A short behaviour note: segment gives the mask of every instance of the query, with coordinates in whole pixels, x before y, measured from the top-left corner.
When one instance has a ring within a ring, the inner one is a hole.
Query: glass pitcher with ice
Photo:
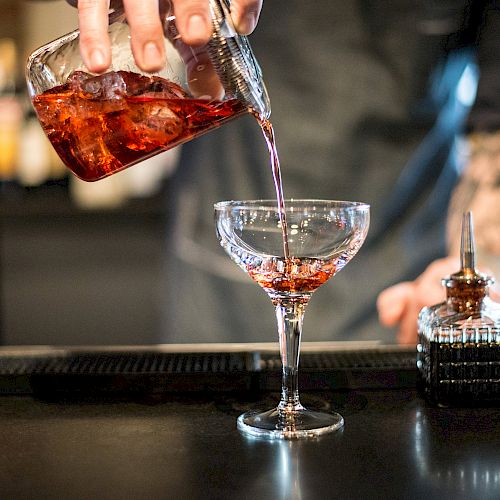
[[[119,7],[110,11],[108,30],[112,48],[112,63],[107,72],[99,75],[89,73],[82,60],[79,49],[79,30],[74,31],[36,50],[28,59],[26,74],[29,92],[39,120],[53,146],[67,167],[80,178],[87,181],[99,180],[205,133],[243,114],[250,112],[262,118],[269,118],[270,104],[261,71],[246,37],[237,34],[229,15],[229,0],[210,0],[213,34],[208,44],[200,49],[184,45],[177,33],[173,8],[167,0],[162,15],[167,64],[161,71],[153,75],[145,73],[136,66],[130,45],[129,30],[123,9]],[[218,78],[207,89],[200,85],[199,74],[213,69]]]

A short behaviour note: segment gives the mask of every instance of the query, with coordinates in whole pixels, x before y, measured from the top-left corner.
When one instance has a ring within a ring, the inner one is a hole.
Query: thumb
[[[262,0],[232,0],[230,10],[232,19],[237,32],[243,35],[247,35],[253,32],[257,24],[260,14],[262,6]]]

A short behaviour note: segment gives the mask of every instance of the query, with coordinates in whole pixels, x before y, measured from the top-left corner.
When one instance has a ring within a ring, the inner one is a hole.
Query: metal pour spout
[[[460,252],[461,268],[462,272],[467,275],[474,274],[476,267],[476,252],[474,234],[472,217],[472,213],[469,211],[463,214],[461,238],[461,254]]]
[[[476,250],[473,227],[472,214],[469,210],[463,216],[461,238],[461,249],[460,253],[461,269],[457,272],[444,279],[443,283],[447,291],[447,300],[452,308],[458,312],[479,310],[484,299],[488,294],[488,287],[493,282],[492,278],[476,270]]]

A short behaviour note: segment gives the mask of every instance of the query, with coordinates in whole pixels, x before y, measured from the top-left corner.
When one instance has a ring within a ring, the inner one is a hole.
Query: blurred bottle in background
[[[37,119],[28,97],[24,76],[27,55],[47,41],[76,28],[78,24],[76,9],[61,1],[36,2],[32,1],[2,0],[2,16],[0,20],[0,186],[3,201],[12,205],[14,210],[19,200],[29,198],[33,190],[57,185],[57,193],[66,188],[69,202],[81,209],[115,209],[125,204],[132,198],[147,198],[154,195],[161,188],[163,180],[175,168],[178,152],[163,158],[163,162],[147,161],[147,165],[138,167],[138,172],[120,175],[114,180],[99,186],[94,183],[86,186],[72,175],[68,175],[68,171],[51,145]]]
[[[0,40],[0,181],[11,181],[15,176],[15,168],[17,160],[19,145],[19,140],[23,119],[22,105],[16,95],[16,64],[17,52],[14,40],[9,38],[4,38]]]

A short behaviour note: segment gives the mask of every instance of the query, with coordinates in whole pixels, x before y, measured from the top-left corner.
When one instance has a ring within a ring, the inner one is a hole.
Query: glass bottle
[[[461,270],[442,280],[446,290],[446,302],[422,309],[418,321],[417,365],[420,390],[431,403],[443,406],[470,405],[500,402],[500,305],[490,299],[488,290],[494,279],[477,271],[475,261],[475,246],[473,233],[472,216],[469,211],[463,218],[461,241]]]
[[[213,34],[207,46],[194,48],[184,44],[177,32],[173,8],[169,0],[162,1],[161,15],[167,63],[161,71],[153,75],[143,72],[136,66],[130,45],[130,33],[122,6],[110,11],[108,32],[111,40],[112,64],[105,74],[98,75],[89,73],[80,55],[78,29],[36,50],[28,59],[26,74],[29,92],[39,120],[56,151],[69,169],[83,180],[94,181],[113,174],[141,161],[201,135],[247,112],[266,118],[270,116],[270,104],[261,71],[246,37],[237,34],[230,17],[228,0],[210,0]],[[207,72],[213,78],[206,78]]]

